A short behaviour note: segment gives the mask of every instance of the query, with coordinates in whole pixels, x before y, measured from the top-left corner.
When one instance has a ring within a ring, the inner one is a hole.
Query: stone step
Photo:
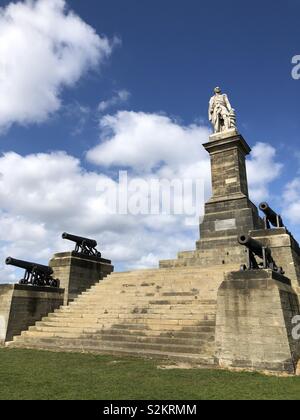
[[[169,288],[162,288],[145,289],[141,290],[140,288],[125,288],[121,290],[120,288],[114,292],[113,290],[107,291],[100,289],[92,293],[80,296],[79,299],[93,297],[101,298],[105,295],[107,298],[122,297],[130,297],[130,296],[134,297],[138,296],[143,297],[154,295],[155,296],[167,296],[175,298],[188,298],[196,296],[202,296],[202,300],[209,299],[216,299],[216,290],[219,287],[208,289],[203,289],[199,290],[199,287],[186,287],[186,295],[177,293],[173,290]]]
[[[85,298],[93,296],[100,297],[104,296],[111,297],[117,296],[119,297],[124,295],[129,296],[148,296],[152,294],[156,296],[187,297],[198,295],[204,296],[204,299],[215,299],[215,293],[219,286],[209,287],[202,287],[198,285],[187,285],[181,290],[177,287],[172,288],[164,286],[157,286],[150,288],[143,288],[143,289],[139,286],[130,288],[121,286],[116,289],[118,290],[106,290],[100,287],[96,290],[85,294],[80,295],[79,298]],[[213,296],[207,298],[205,296]]]
[[[203,352],[203,348],[213,348],[210,346],[214,345],[214,338],[198,339],[192,338],[188,340],[181,338],[159,337],[148,336],[144,337],[120,335],[95,334],[88,337],[92,339],[100,337],[102,341],[119,342],[130,343],[157,344],[164,345],[186,346],[200,347]]]
[[[152,300],[146,299],[124,299],[122,303],[125,303],[132,306],[157,306],[157,305],[164,306],[190,305],[196,304],[194,305],[200,306],[198,299],[182,300],[175,301],[177,300],[163,299]],[[65,309],[66,312],[70,311],[74,309],[81,309],[87,307],[100,307],[106,304],[105,306],[109,305],[118,307],[121,302],[117,299],[110,301],[106,300],[95,302],[96,301],[89,302],[91,301],[79,301]]]
[[[29,344],[34,343],[34,345],[48,342],[62,340],[63,347],[66,348],[71,347],[83,350],[96,349],[101,350],[102,347],[108,346],[108,343],[104,342],[100,339],[85,337],[76,338],[72,337],[72,334],[65,334],[63,338],[50,333],[45,333],[33,332],[28,336],[23,336],[18,339],[16,337],[16,342],[21,342],[25,344]],[[114,341],[112,346],[119,348],[135,350],[152,350],[170,353],[176,353],[201,354],[199,346],[187,345],[158,344],[145,342],[134,342]],[[205,348],[204,353],[206,354],[213,349],[206,350]]]
[[[130,316],[125,314],[117,315],[109,314],[106,316],[99,314],[86,314],[80,315],[74,314],[71,319],[68,317],[62,317],[43,319],[43,322],[68,323],[69,325],[77,323],[80,325],[88,323],[105,325],[106,324],[110,325],[116,323],[146,323],[147,325],[151,324],[180,325],[190,325],[190,323],[197,324],[200,322],[216,321],[216,315],[186,315],[178,317],[178,316],[154,314],[137,314]]]
[[[144,290],[152,289],[156,287],[163,288],[168,288],[171,290],[177,290],[177,288],[182,288],[186,286],[187,288],[194,287],[196,288],[200,286],[215,287],[222,279],[224,276],[223,274],[216,276],[212,276],[205,278],[201,277],[193,279],[190,278],[172,279],[172,281],[168,281],[165,279],[157,280],[159,279],[153,279],[150,281],[143,281],[143,283],[140,279],[136,279],[129,282],[114,282],[114,286],[120,289],[126,288],[129,289],[140,288]],[[108,292],[113,290],[113,284],[100,282],[92,290],[94,291],[100,289],[100,288]]]
[[[81,296],[97,295],[101,295],[103,293],[110,295],[114,293],[122,294],[127,293],[129,294],[138,292],[142,294],[151,293],[166,293],[179,294],[202,293],[206,293],[214,291],[217,287],[220,282],[219,281],[212,284],[208,283],[204,285],[199,284],[199,282],[193,282],[195,283],[188,282],[180,285],[168,284],[165,283],[160,285],[161,284],[154,283],[153,285],[145,287],[139,284],[131,285],[130,286],[121,284],[116,286],[113,288],[104,287],[101,283],[96,289],[87,291],[82,293]]]
[[[198,346],[202,348],[214,344],[214,337],[207,335],[201,338],[191,337],[187,340],[187,338],[181,337],[162,336],[158,335],[155,336],[151,335],[141,335],[115,334],[111,334],[110,331],[103,331],[95,332],[67,330],[63,329],[56,329],[52,332],[53,328],[43,328],[41,329],[31,330],[21,335],[20,339],[32,337],[32,338],[39,337],[54,337],[65,338],[84,339],[116,342],[138,343],[170,345],[193,346]]]
[[[158,268],[141,270],[124,272],[116,272],[112,273],[110,277],[113,278],[118,277],[122,277],[122,278],[131,276],[152,275],[158,273],[164,274],[173,273],[192,273],[194,272],[203,274],[212,272],[229,271],[238,265],[236,264],[229,264],[225,265],[216,265],[212,267],[195,266],[176,268]]]
[[[75,301],[75,302],[82,299],[97,298],[97,299],[105,297],[108,299],[113,299],[116,297],[138,297],[145,298],[150,296],[161,297],[165,297],[174,298],[175,300],[187,298],[186,299],[194,298],[196,296],[203,296],[201,300],[217,300],[214,298],[204,297],[212,295],[214,291],[194,289],[190,289],[186,288],[186,292],[176,292],[168,288],[150,291],[142,290],[139,288],[135,289],[128,289],[120,290],[113,292],[114,291],[109,292],[101,290],[98,294],[97,292],[79,296]]]
[[[106,282],[101,281],[92,286],[93,289],[97,289],[100,285],[108,290],[112,290],[111,289],[113,285],[117,285],[119,287],[141,287],[143,288],[154,287],[158,285],[163,287],[164,286],[172,287],[176,286],[181,287],[186,284],[188,285],[201,284],[208,282],[210,280],[217,280],[225,274],[221,274],[217,274],[208,276],[204,276],[200,274],[191,276],[173,276],[168,277],[154,276],[150,278],[146,278],[134,277],[126,279],[118,279],[120,280],[112,279],[106,280]]]
[[[92,286],[92,288],[96,288],[100,285],[108,288],[112,287],[111,282],[115,285],[134,286],[138,284],[142,287],[150,287],[158,283],[163,285],[166,284],[168,285],[173,284],[181,285],[185,282],[197,283],[202,283],[206,282],[210,279],[214,279],[216,280],[224,276],[225,270],[222,272],[211,272],[206,274],[204,273],[186,274],[161,275],[145,276],[133,276],[125,278],[113,278],[113,276],[97,283]]]
[[[55,327],[55,331],[62,332],[74,332],[88,334],[100,334],[122,336],[151,336],[151,331],[147,330],[122,329],[112,328],[109,329],[105,328],[100,329],[99,326],[93,328],[91,327],[63,325],[53,325],[50,323],[39,323],[39,325],[34,326],[30,327],[28,331],[46,331],[51,332]],[[164,338],[193,339],[205,340],[213,339],[214,337],[215,328],[211,327],[207,328],[203,327],[204,332],[200,332],[201,330],[193,332],[187,332],[181,331],[175,332],[169,332],[157,333],[155,337],[159,336]]]
[[[126,288],[113,291],[107,291],[99,288],[98,291],[91,292],[87,294],[79,296],[75,301],[75,302],[82,299],[95,298],[100,299],[104,297],[108,299],[122,298],[131,297],[148,297],[154,296],[156,297],[167,296],[175,298],[188,298],[196,296],[200,297],[204,300],[207,299],[216,300],[216,292],[218,287],[203,289],[205,288],[193,287],[186,287],[185,290],[186,290],[185,295],[179,291],[178,293],[173,290],[169,288],[163,288],[147,289],[141,290],[140,288],[130,289]]]
[[[171,360],[192,363],[209,367],[215,366],[215,359],[209,355],[203,355],[205,356],[182,353],[173,353],[150,350],[152,351],[146,350],[141,351],[133,349],[123,348],[117,348],[114,346],[103,346],[100,351],[99,348],[89,348],[89,350],[78,349],[69,344],[68,348],[63,347],[65,340],[58,340],[55,342],[43,342],[43,345],[39,342],[31,343],[6,342],[6,347],[35,349],[53,351],[63,351],[80,352],[84,351],[88,353],[101,354],[109,354],[117,356],[131,356],[143,358],[153,358],[159,360]]]
[[[141,288],[139,287],[130,289],[119,290],[114,292],[113,290],[109,291],[109,292],[102,289],[99,289],[97,292],[89,293],[80,296],[85,298],[90,297],[100,297],[104,295],[107,297],[112,297],[118,295],[118,296],[126,294],[128,296],[145,296],[151,294],[149,293],[159,296],[182,297],[190,297],[197,296],[204,293],[198,288],[185,288],[185,291],[181,291],[177,289],[177,291],[169,288],[162,288],[158,290],[156,288],[150,291],[145,289],[141,290]]]
[[[165,315],[172,314],[176,313],[179,317],[186,315],[215,315],[217,310],[213,308],[209,310],[197,307],[193,307],[183,308],[178,309],[166,307],[155,307],[157,308],[147,307],[142,308],[136,307],[128,310],[121,308],[113,308],[109,309],[109,305],[106,307],[97,307],[88,309],[84,309],[84,314],[92,314],[99,315],[97,314],[112,315],[117,315],[126,314],[130,315],[135,314],[150,314]],[[79,310],[72,310],[64,313],[82,314],[83,312]]]
[[[64,318],[73,316],[77,318],[81,318],[83,316],[93,317],[97,317],[103,315],[112,315],[117,316],[122,315],[122,316],[126,315],[131,316],[136,314],[139,315],[165,315],[171,315],[175,318],[181,318],[182,315],[195,315],[195,317],[199,316],[210,315],[216,315],[216,310],[212,308],[211,310],[204,310],[200,308],[190,306],[184,307],[180,310],[175,309],[166,307],[154,308],[146,308],[133,307],[129,310],[125,310],[121,308],[113,308],[109,309],[108,310],[109,306],[105,307],[99,306],[101,307],[89,308],[90,309],[83,308],[73,309],[68,311],[64,311],[52,313],[42,319],[49,318]]]
[[[169,313],[154,313],[150,314],[146,313],[124,313],[114,314],[110,313],[106,314],[99,312],[90,312],[86,311],[85,313],[76,314],[76,312],[72,313],[72,323],[74,319],[75,320],[87,319],[88,320],[106,321],[113,320],[127,320],[125,319],[135,320],[135,322],[140,322],[140,320],[151,322],[157,321],[162,322],[168,321],[185,323],[187,321],[192,321],[196,322],[210,320],[212,321],[215,320],[216,316],[215,314],[205,314],[207,313],[199,314],[183,314]],[[68,313],[57,314],[56,318],[65,319],[69,319],[69,314]],[[48,318],[51,319],[55,318],[55,314],[51,314]]]
[[[98,304],[95,302],[90,303],[85,303],[81,302],[76,305],[73,305],[67,308],[58,309],[53,313],[72,313],[75,311],[87,310],[87,308],[91,311],[97,310],[123,312],[131,313],[134,311],[150,310],[155,311],[178,311],[178,313],[186,311],[210,312],[216,313],[216,305],[202,305],[199,301],[195,300],[184,303],[170,303],[169,301],[149,302],[142,302],[138,301],[129,303],[130,302],[118,302],[117,304],[113,304],[110,302],[99,302]]]
[[[54,327],[71,328],[95,330],[103,329],[107,330],[107,326],[102,327],[102,323],[95,322],[95,320],[92,321],[88,320],[82,320],[73,322],[58,320],[60,321],[50,320],[46,319],[46,321],[41,321],[31,328],[47,326],[45,327]],[[170,334],[179,333],[187,334],[202,333],[211,333],[215,331],[215,321],[204,321],[192,326],[172,325],[172,330],[169,331]],[[149,325],[138,323],[130,324],[132,323],[124,323],[120,324],[117,322],[109,327],[110,331],[113,330],[127,330],[130,332],[134,332],[143,330],[148,331],[150,330]],[[160,323],[159,325],[170,327],[170,324],[164,324]],[[176,331],[173,329],[176,328]]]
[[[130,309],[135,307],[150,308],[164,307],[173,308],[196,307],[207,309],[216,308],[216,304],[212,304],[204,303],[199,299],[183,300],[173,301],[169,299],[160,299],[152,300],[152,296],[148,299],[134,299],[128,300],[124,299],[120,300],[112,300],[102,299],[104,300],[88,299],[90,300],[83,299],[67,307],[61,307],[56,310],[56,314],[59,311],[64,311],[66,312],[83,307],[102,307],[111,307],[120,308],[125,307]]]
[[[171,319],[182,320],[186,320],[195,319],[196,321],[200,321],[215,320],[217,315],[213,312],[210,313],[206,312],[190,312],[180,313],[172,311],[160,312],[157,311],[153,312],[143,310],[139,312],[135,311],[131,313],[125,312],[117,312],[109,311],[106,313],[102,311],[95,312],[97,311],[81,313],[72,312],[72,317],[75,321],[84,319],[91,320],[96,320],[98,321],[114,319],[118,320],[131,319],[140,319],[167,320]],[[70,318],[65,314],[56,314],[59,316],[50,316],[41,320],[45,321],[50,320],[50,321],[63,322]]]
[[[109,305],[105,305],[99,305],[89,306],[81,305],[77,307],[73,307],[68,310],[57,311],[48,316],[55,316],[59,315],[66,316],[71,316],[71,314],[104,314],[111,313],[122,314],[126,313],[130,315],[136,313],[155,313],[166,314],[171,313],[173,314],[178,313],[179,316],[184,313],[201,314],[216,314],[216,308],[202,308],[196,305],[181,305],[181,309],[177,311],[175,307],[172,305],[163,305],[153,307],[151,306],[131,306],[128,310],[120,308],[117,306]]]

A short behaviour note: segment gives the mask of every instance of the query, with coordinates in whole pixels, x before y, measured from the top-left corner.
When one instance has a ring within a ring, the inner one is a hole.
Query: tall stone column
[[[262,219],[259,217],[258,210],[254,204],[250,201],[249,197],[246,166],[246,157],[251,151],[250,147],[241,135],[237,134],[231,137],[225,137],[224,135],[212,136],[210,141],[203,146],[210,155],[211,161],[212,183],[212,190],[213,194],[210,200],[205,204],[205,215],[203,221],[200,226],[200,239],[197,243],[197,250],[219,249],[222,251],[222,244],[225,244],[224,250],[224,261],[230,252],[230,247],[237,248],[237,236],[248,232],[254,229],[259,229],[263,227]]]
[[[207,143],[203,145],[207,152],[210,154],[211,160],[212,184],[213,196],[208,203],[214,202],[213,203],[239,199],[248,198],[248,188],[246,168],[246,157],[251,151],[249,146],[241,135],[236,135],[232,137],[224,137]]]
[[[232,264],[237,264],[237,268],[246,261],[245,250],[238,243],[237,239],[238,235],[246,234],[250,231],[264,228],[263,220],[259,216],[257,207],[253,204],[249,198],[246,164],[246,158],[252,150],[242,136],[238,134],[235,129],[230,132],[220,133],[210,136],[210,141],[203,146],[210,155],[211,161],[212,183],[212,196],[205,205],[205,214],[200,226],[200,239],[196,244],[196,251],[179,252],[177,260],[161,261],[160,267],[188,266],[193,265],[208,266]]]

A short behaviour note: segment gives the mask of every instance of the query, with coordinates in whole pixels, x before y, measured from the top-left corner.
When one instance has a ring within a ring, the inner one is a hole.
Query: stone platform
[[[63,307],[39,322],[6,346],[12,347],[22,347],[44,349],[82,351],[101,353],[128,354],[192,361],[204,364],[214,365],[217,292],[226,271],[236,270],[236,265],[205,268],[193,267],[186,268],[146,270],[124,273],[116,273],[91,288],[67,307]]]

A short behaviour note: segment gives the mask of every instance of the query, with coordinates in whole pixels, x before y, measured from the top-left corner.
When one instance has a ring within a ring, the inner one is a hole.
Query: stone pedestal
[[[249,199],[246,166],[246,156],[250,153],[251,149],[241,135],[237,135],[229,138],[223,138],[204,144],[205,148],[211,156],[212,184],[213,197],[206,203],[204,219],[200,227],[200,239],[197,248],[200,249],[206,239],[216,239],[239,235],[254,229],[258,229],[263,227],[263,223],[258,214],[257,208]]]
[[[99,281],[103,279],[114,271],[114,268],[111,264],[111,260],[102,259],[98,259],[94,257],[84,256],[74,252],[63,253],[55,254],[49,264],[53,268],[54,272],[53,277],[59,279],[61,287],[65,289],[65,293],[64,304],[66,305],[92,286]]]
[[[218,292],[216,331],[216,357],[218,364],[222,367],[243,368],[252,370],[295,373],[300,355],[300,340],[295,340],[292,335],[293,326],[292,320],[295,316],[300,314],[299,301],[297,295],[290,285],[290,280],[270,270],[256,270],[254,271],[227,273],[225,280],[221,285]]]
[[[161,261],[160,267],[166,267],[200,265],[207,266],[231,264],[236,261],[237,267],[245,261],[244,249],[237,243],[237,236],[246,233],[250,230],[263,228],[264,224],[258,213],[258,208],[249,200],[246,165],[246,156],[250,153],[251,149],[242,136],[234,132],[231,136],[227,133],[211,136],[210,141],[203,146],[211,156],[212,186],[213,195],[205,206],[205,215],[200,227],[200,239],[196,245],[197,251],[179,253],[177,260]]]
[[[64,289],[44,288],[21,285],[0,285],[0,345],[4,345],[5,342],[12,340],[14,336],[20,335],[22,331],[26,330],[44,317],[51,313],[56,309],[63,305],[64,297]]]

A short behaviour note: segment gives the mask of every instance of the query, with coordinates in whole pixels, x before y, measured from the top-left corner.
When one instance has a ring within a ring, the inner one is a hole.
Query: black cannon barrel
[[[51,267],[42,265],[40,264],[15,259],[9,256],[6,260],[6,264],[14,266],[20,268],[30,271],[36,270],[44,273],[50,276],[51,275],[53,274],[53,270]]]
[[[84,244],[92,248],[96,248],[97,246],[97,241],[92,239],[82,237],[66,233],[63,233],[62,238],[76,243],[77,244]]]
[[[264,202],[259,205],[260,210],[261,210],[265,215],[269,221],[274,227],[278,227],[278,214],[265,202]]]
[[[248,235],[241,235],[238,239],[239,244],[240,244],[246,247],[256,255],[261,258],[263,258],[263,245],[258,241],[254,239]]]

